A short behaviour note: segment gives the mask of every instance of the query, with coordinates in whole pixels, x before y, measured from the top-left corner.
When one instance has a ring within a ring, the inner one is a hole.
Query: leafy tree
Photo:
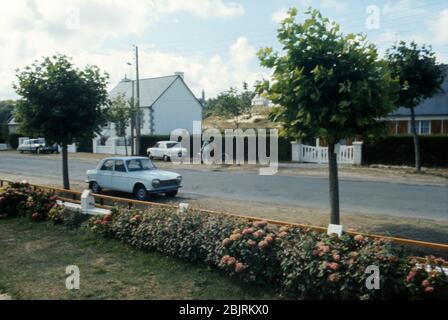
[[[126,155],[128,155],[127,146],[126,130],[131,125],[131,121],[138,111],[136,106],[131,99],[130,101],[126,101],[124,95],[119,95],[114,99],[110,101],[108,112],[108,121],[115,123],[115,128],[117,136],[124,138],[125,143]]]
[[[215,98],[208,100],[205,107],[205,112],[204,116],[208,117],[213,115],[226,117],[229,118],[233,118],[237,126],[238,126],[237,118],[244,114],[250,113],[252,107],[251,102],[255,95],[253,91],[248,90],[248,85],[245,83],[243,83],[243,91],[239,93],[238,89],[232,87],[228,90],[221,93]]]
[[[384,124],[376,120],[386,116],[394,109],[396,81],[390,75],[385,62],[379,60],[375,46],[367,42],[364,36],[351,34],[343,35],[338,25],[321,15],[316,9],[307,11],[308,18],[302,23],[296,23],[297,9],[290,9],[288,17],[282,22],[278,32],[278,39],[282,46],[282,53],[275,53],[272,48],[261,49],[258,55],[262,66],[273,69],[272,80],[259,83],[257,91],[261,94],[266,93],[271,101],[280,106],[273,111],[272,120],[282,123],[284,128],[284,135],[294,138],[322,137],[328,144],[331,217],[331,223],[340,224],[338,171],[337,162],[337,144],[342,139],[371,135],[384,128]]]
[[[56,55],[36,62],[22,70],[17,71],[18,83],[13,86],[20,97],[15,113],[21,132],[32,135],[43,135],[48,142],[62,145],[63,183],[65,189],[69,189],[68,157],[67,145],[88,139],[93,139],[95,132],[100,132],[101,127],[105,122],[105,107],[108,95],[107,86],[108,75],[102,72],[95,66],[89,66],[82,70],[75,68],[70,59],[64,55]]]
[[[424,45],[420,47],[414,42],[408,43],[401,41],[398,45],[394,45],[386,54],[389,64],[391,74],[399,79],[400,85],[398,92],[397,106],[409,108],[411,113],[411,131],[414,139],[415,161],[416,170],[421,171],[420,151],[418,135],[415,118],[415,109],[423,100],[431,97],[439,90],[444,78],[444,71],[441,65],[437,64],[435,55],[431,48]]]

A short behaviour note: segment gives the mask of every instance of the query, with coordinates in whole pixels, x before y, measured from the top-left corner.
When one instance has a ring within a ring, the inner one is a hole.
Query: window
[[[132,160],[128,160],[127,163],[126,161],[129,172],[141,171],[145,171],[155,169],[154,165],[152,163],[149,159],[134,159]]]
[[[114,164],[113,160],[107,160],[107,162],[106,160],[101,168],[101,171],[113,171],[113,168]]]
[[[115,162],[115,171],[118,172],[126,172],[126,168],[123,160],[118,160],[116,161]]]
[[[431,133],[431,122],[427,120],[420,120],[415,122],[417,134],[422,134],[422,135]],[[410,133],[412,133],[413,132],[412,127],[411,125],[410,127]]]
[[[167,143],[166,146],[168,149],[174,148],[176,147],[180,147],[179,144],[180,143]]]

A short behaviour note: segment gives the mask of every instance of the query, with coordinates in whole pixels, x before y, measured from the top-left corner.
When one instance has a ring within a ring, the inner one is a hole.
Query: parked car
[[[169,161],[173,158],[182,158],[187,156],[187,149],[182,147],[180,143],[175,141],[162,141],[157,143],[154,147],[147,149],[147,153],[149,158],[153,159],[157,158],[158,159],[162,159],[165,161]]]
[[[41,138],[37,139],[32,139],[24,140],[23,143],[16,149],[21,153],[27,152],[38,153],[59,153],[59,147],[56,145],[47,145],[45,141],[45,139]]]
[[[87,182],[93,193],[99,193],[104,189],[133,193],[138,200],[146,200],[149,194],[164,194],[168,197],[175,197],[181,187],[182,180],[182,176],[176,173],[162,170],[156,168],[150,159],[142,157],[116,157],[112,158],[107,158],[100,161],[96,169],[87,171]]]

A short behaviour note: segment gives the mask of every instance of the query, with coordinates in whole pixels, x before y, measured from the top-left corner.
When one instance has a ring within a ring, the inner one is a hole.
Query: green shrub
[[[14,183],[9,185],[0,192],[0,212],[7,215],[8,217],[21,216],[27,216],[36,221],[46,220],[49,212],[56,203],[56,198],[49,193],[41,190],[35,190],[27,183]]]

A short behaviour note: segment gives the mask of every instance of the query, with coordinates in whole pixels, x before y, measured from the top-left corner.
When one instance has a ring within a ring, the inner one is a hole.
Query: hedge
[[[414,144],[412,136],[391,136],[384,139],[371,143],[364,143],[362,150],[362,155],[363,165],[377,164],[392,165],[408,165],[413,166],[415,163],[414,148]],[[448,136],[420,136],[419,138],[420,144],[421,160],[422,166],[433,166],[448,167]]]
[[[243,282],[262,284],[271,288],[287,298],[312,299],[417,299],[446,298],[448,286],[448,277],[441,267],[445,262],[442,258],[428,257],[419,267],[416,260],[410,257],[403,249],[383,240],[372,240],[360,235],[355,236],[345,235],[338,237],[299,228],[269,226],[266,221],[249,222],[245,220],[195,211],[179,212],[175,209],[163,208],[154,208],[144,211],[114,208],[109,215],[93,217],[83,224],[86,229],[104,237],[116,239],[142,250],[155,251],[194,263],[208,264]],[[27,184],[15,184],[0,192],[0,212],[5,212],[10,219],[23,214],[36,222],[47,221],[58,224],[77,226],[84,221],[82,217],[68,213],[66,208],[56,204],[51,194],[34,190]],[[378,266],[380,273],[380,288],[375,290],[367,288],[366,284],[372,276],[371,272],[366,273],[367,267]]]
[[[140,141],[141,141],[140,156],[146,156],[146,150],[154,146],[157,142],[162,141],[170,141],[170,135],[155,135],[151,136],[142,136]],[[291,151],[292,149],[291,144],[291,140],[283,137],[278,137],[278,160],[283,162],[286,161],[291,161]],[[244,158],[246,162],[248,158],[248,140],[247,137],[244,141]],[[225,139],[223,137],[222,146],[222,152],[226,153],[225,143]],[[235,158],[236,156],[236,139],[234,139],[234,148],[233,152]],[[190,150],[193,150],[193,140],[191,137],[190,144]],[[258,142],[257,144],[257,160],[258,158]],[[267,144],[268,146],[267,148],[269,151],[269,138]],[[268,150],[268,156],[269,152]]]

